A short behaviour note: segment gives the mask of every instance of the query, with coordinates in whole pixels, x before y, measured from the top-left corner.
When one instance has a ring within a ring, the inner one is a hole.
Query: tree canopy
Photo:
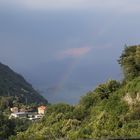
[[[125,80],[131,80],[137,77],[138,76],[140,76],[140,45],[135,45],[137,46],[125,46],[125,48],[121,56],[120,55],[119,63],[121,66],[123,70]]]

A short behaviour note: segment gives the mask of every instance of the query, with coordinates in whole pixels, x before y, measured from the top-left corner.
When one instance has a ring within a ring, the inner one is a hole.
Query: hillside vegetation
[[[10,140],[58,140],[56,139],[67,140],[88,139],[93,138],[98,139],[105,138],[136,137],[140,137],[140,50],[140,46],[129,46],[131,47],[126,47],[119,60],[124,73],[124,81],[120,82],[114,80],[110,80],[96,87],[95,91],[91,91],[85,96],[81,97],[79,104],[72,106],[62,103],[49,106],[46,114],[42,121],[32,124],[26,131],[18,133],[17,136],[11,136]]]
[[[28,104],[35,103],[39,104],[40,103],[47,103],[47,101],[35,90],[33,88],[23,77],[12,70],[7,66],[0,63],[0,99],[4,99],[4,97],[6,97],[5,99],[11,102],[11,99],[14,102],[19,102]]]
[[[32,122],[26,119],[27,120],[15,119],[9,119],[10,112],[10,108],[15,106],[21,108],[25,109],[26,108],[32,108],[40,104],[46,104],[47,102],[47,100],[42,97],[38,92],[34,90],[32,86],[20,75],[16,73],[7,66],[0,63],[0,140],[6,140],[11,135],[15,135],[19,132],[25,131],[29,126]]]

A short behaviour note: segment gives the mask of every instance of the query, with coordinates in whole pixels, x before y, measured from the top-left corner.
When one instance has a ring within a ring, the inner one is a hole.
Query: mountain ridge
[[[23,76],[17,73],[11,69],[8,65],[4,65],[3,63],[0,63],[0,96],[12,96],[18,98],[18,99],[20,102],[29,104],[34,103],[40,104],[41,103],[47,103],[47,100],[34,89],[31,84],[27,82]]]

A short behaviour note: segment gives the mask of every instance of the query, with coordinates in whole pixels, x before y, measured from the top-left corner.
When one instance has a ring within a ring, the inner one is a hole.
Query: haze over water
[[[42,93],[49,101],[54,103],[59,102],[76,103],[79,101],[80,97],[100,83],[110,79],[122,79],[122,73],[120,67],[117,63],[117,61],[123,49],[125,44],[129,45],[138,44],[140,43],[140,17],[139,19],[140,11],[140,0],[63,0],[0,0],[0,61],[3,63],[8,65],[16,71],[24,76],[35,88],[40,90]]]

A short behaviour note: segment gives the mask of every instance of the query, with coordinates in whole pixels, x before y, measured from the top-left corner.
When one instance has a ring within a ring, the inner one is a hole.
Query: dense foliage
[[[109,137],[113,138],[120,137],[136,137],[140,136],[140,102],[135,102],[137,99],[137,97],[133,95],[133,88],[137,94],[140,89],[140,78],[138,78],[133,81],[127,83],[126,85],[119,88],[117,87],[113,92],[109,94],[108,98],[102,98],[99,93],[95,91],[89,92],[86,96],[82,97],[79,104],[75,106],[71,106],[66,104],[58,104],[52,105],[48,107],[48,111],[42,121],[35,123],[28,128],[27,131],[18,133],[16,137],[14,136],[11,137],[10,140],[30,140],[28,139],[37,140],[54,140],[58,139],[67,140],[75,140],[83,138],[83,139],[90,138],[105,138]],[[134,100],[134,104],[129,104],[128,100],[125,100],[126,93],[129,93],[129,98]]]
[[[128,47],[126,46],[124,51],[121,56],[119,60],[119,64],[120,63],[122,68],[123,68],[124,75],[126,80],[131,80],[138,76],[140,76],[140,45],[136,45],[138,46],[130,46]]]
[[[8,139],[9,136],[14,135],[15,135],[19,132],[25,131],[29,126],[31,123],[29,120],[25,120],[17,119],[9,120],[7,116],[6,116],[1,113],[0,114],[0,139],[2,140],[4,140]]]

